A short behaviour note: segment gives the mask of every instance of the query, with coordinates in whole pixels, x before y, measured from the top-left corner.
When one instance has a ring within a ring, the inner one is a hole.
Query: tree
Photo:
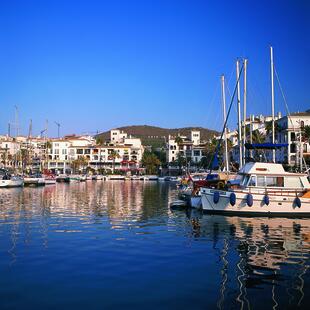
[[[182,154],[184,153],[179,152],[176,157],[177,157],[176,160],[177,164],[179,168],[179,172],[181,173],[183,167],[186,166],[187,162],[187,161],[184,155]]]
[[[265,138],[265,137],[260,131],[256,129],[256,131],[255,129],[252,133],[252,139],[253,143],[260,143],[264,142]]]
[[[305,139],[309,142],[310,142],[310,127],[309,125],[305,125],[307,126],[304,126],[303,131],[303,135]]]
[[[96,139],[96,144],[99,145],[103,145],[104,144],[104,140],[102,136],[97,136]]]
[[[80,170],[81,167],[84,171],[84,168],[88,165],[88,161],[87,160],[84,156],[82,156],[78,157],[75,161],[74,159],[71,163],[71,166],[75,174],[76,173]]]
[[[146,173],[149,174],[156,174],[159,166],[160,166],[161,163],[157,156],[152,152],[148,151],[145,151],[142,157],[142,164],[146,169]]]
[[[272,121],[270,121],[266,123],[265,128],[267,135],[271,134],[272,132]],[[281,128],[280,127],[278,123],[276,122],[274,122],[275,135],[279,132]]]
[[[119,153],[114,150],[112,150],[109,155],[110,159],[111,157],[113,162],[112,168],[112,172],[114,175],[115,166],[115,162],[116,158],[119,158],[120,157]]]
[[[183,144],[183,139],[179,136],[178,135],[175,139],[175,144],[176,142],[179,146],[182,142]]]

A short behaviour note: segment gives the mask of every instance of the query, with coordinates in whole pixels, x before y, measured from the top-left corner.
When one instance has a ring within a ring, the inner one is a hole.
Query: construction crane
[[[60,138],[60,125],[61,127],[60,123],[59,123],[55,121],[54,120],[55,123],[58,127],[58,138]]]

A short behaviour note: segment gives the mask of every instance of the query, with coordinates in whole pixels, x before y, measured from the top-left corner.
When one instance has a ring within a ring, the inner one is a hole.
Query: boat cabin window
[[[248,185],[249,186],[256,186],[256,176],[251,176],[250,181]]]
[[[265,185],[265,177],[263,176],[257,176],[257,186],[264,187]]]
[[[283,187],[284,185],[284,177],[274,177],[266,176],[266,186],[269,187]]]

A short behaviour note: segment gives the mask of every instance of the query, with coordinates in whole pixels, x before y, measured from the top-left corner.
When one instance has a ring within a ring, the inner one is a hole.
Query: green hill
[[[143,145],[151,145],[157,147],[164,145],[165,141],[169,135],[177,136],[175,135],[190,135],[191,130],[199,130],[201,135],[201,140],[208,140],[219,132],[201,127],[192,127],[176,128],[170,129],[153,126],[143,125],[134,125],[130,126],[127,126],[116,128],[122,130],[128,134],[138,138],[141,138]],[[97,137],[101,137],[105,141],[109,140],[110,136],[109,131],[98,134]]]

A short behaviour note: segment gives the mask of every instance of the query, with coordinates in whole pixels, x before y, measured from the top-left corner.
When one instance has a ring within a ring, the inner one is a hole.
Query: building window
[[[83,154],[83,149],[77,149],[77,154]]]
[[[307,153],[307,144],[303,144],[303,152],[306,153]]]
[[[90,149],[85,149],[84,152],[84,154],[90,154]]]
[[[59,154],[59,149],[54,149],[54,154]]]
[[[300,127],[303,128],[304,128],[304,121],[301,121],[300,123]]]
[[[194,156],[200,156],[200,150],[194,150]]]
[[[296,137],[295,132],[291,132],[291,141],[295,141]]]
[[[62,154],[65,155],[67,154],[67,150],[66,149],[62,149]]]
[[[291,144],[290,147],[290,153],[296,153],[296,144]]]

